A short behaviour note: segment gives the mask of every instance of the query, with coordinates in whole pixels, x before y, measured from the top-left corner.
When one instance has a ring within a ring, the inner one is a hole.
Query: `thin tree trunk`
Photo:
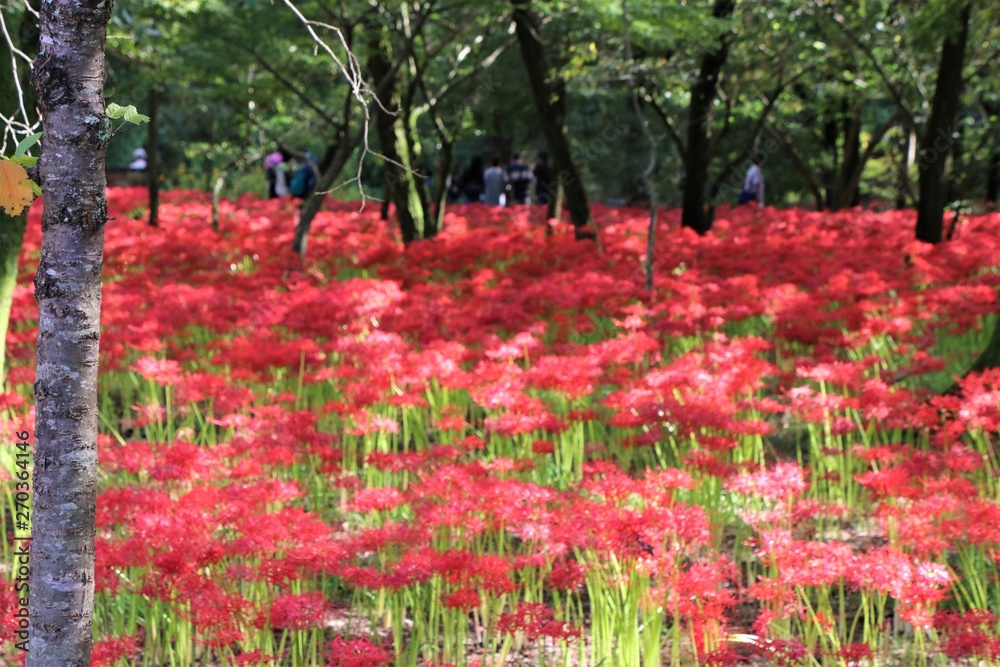
[[[89,666],[93,632],[95,508],[97,479],[97,384],[104,229],[107,216],[105,161],[109,127],[103,98],[106,30],[113,2],[81,2],[77,0],[48,0],[40,5],[41,48],[34,73],[34,85],[42,113],[45,136],[39,169],[44,198],[42,251],[34,285],[39,312],[35,398],[35,455],[29,613],[31,626],[27,667],[84,667]]]
[[[312,222],[319,211],[328,192],[342,172],[354,151],[361,143],[364,137],[363,128],[352,134],[351,123],[356,101],[352,92],[348,91],[345,95],[342,110],[343,120],[337,129],[335,143],[328,146],[320,163],[315,186],[312,192],[304,201],[295,224],[295,231],[293,237],[292,250],[304,259],[308,243],[308,237]]]
[[[330,156],[329,162],[318,178],[313,192],[304,202],[297,221],[291,249],[304,259],[308,243],[308,237],[312,222],[322,205],[326,194],[343,171],[350,157],[361,141],[362,135],[360,131],[353,134],[346,132],[341,134],[339,143]]]
[[[432,238],[437,235],[436,220],[431,211],[430,200],[424,170],[423,149],[416,126],[417,116],[412,109],[412,99],[408,95],[405,104],[400,109],[400,117],[395,124],[397,140],[405,149],[406,164],[408,168],[406,174],[409,193],[408,201],[412,216],[417,222],[418,238]]]
[[[454,143],[441,135],[441,149],[438,155],[436,172],[434,176],[434,188],[432,199],[434,207],[433,216],[435,233],[439,232],[443,227],[444,216],[446,208],[448,192],[448,183],[453,164],[453,155]]]
[[[950,176],[947,181],[945,202],[952,202],[964,199],[965,187],[963,175],[963,161],[965,152],[964,139],[964,125],[957,123],[950,157],[951,163],[950,170]]]
[[[824,206],[824,201],[822,189],[810,165],[807,157],[797,148],[792,140],[775,127],[768,125],[764,128],[778,143],[795,165],[804,178],[808,188],[813,197],[816,210],[821,210]]]
[[[835,210],[839,208],[840,195],[839,190],[839,182],[837,176],[839,172],[840,156],[838,149],[838,142],[837,119],[834,111],[829,111],[833,116],[825,116],[822,133],[823,139],[823,146],[832,158],[829,165],[824,168],[822,173],[825,186],[825,198],[824,203],[826,209]]]
[[[843,156],[837,178],[837,200],[830,206],[831,210],[838,210],[856,204],[857,188],[851,188],[852,177],[857,170],[862,157],[861,148],[861,141],[862,111],[860,107],[851,109],[845,101],[843,124]]]
[[[559,220],[564,205],[565,197],[565,189],[558,179],[553,181],[554,189],[549,202],[547,210],[547,216],[548,220]],[[546,229],[547,235],[552,233],[552,226],[547,224]]]
[[[994,146],[989,156],[988,164],[986,174],[985,199],[992,204],[996,204],[1000,195],[1000,146]]]
[[[706,209],[706,198],[710,157],[709,152],[709,125],[712,106],[717,95],[719,78],[728,56],[730,37],[728,31],[721,39],[718,48],[703,54],[697,79],[692,85],[684,160],[686,176],[683,195],[682,226],[693,229],[700,234],[705,234],[711,229],[712,221]],[[735,9],[735,0],[715,0],[713,7],[713,17],[724,20],[731,16]]]
[[[408,161],[401,151],[406,145],[399,142],[396,125],[396,115],[392,114],[382,107],[395,97],[396,83],[395,77],[391,73],[391,65],[384,51],[385,48],[379,36],[374,36],[371,45],[374,55],[369,59],[368,68],[374,80],[384,82],[379,92],[382,103],[373,111],[376,131],[379,140],[380,150],[385,159],[383,163],[386,188],[385,201],[395,204],[396,212],[403,242],[407,245],[419,238],[416,220],[412,216],[409,203],[410,195],[408,184]],[[383,208],[383,214],[388,212],[387,208]]]
[[[573,160],[564,125],[564,113],[558,113],[559,109],[553,106],[553,97],[564,106],[562,99],[565,95],[564,85],[550,85],[548,80],[549,68],[537,20],[532,10],[531,0],[512,0],[515,29],[538,117],[547,142],[559,182],[564,190],[565,200],[577,238],[596,238],[596,230],[593,226],[587,194],[578,170]]]
[[[6,343],[13,292],[16,285],[18,269],[18,261],[26,226],[27,211],[16,217],[9,216],[0,210],[0,385],[6,377]]]
[[[212,190],[212,203],[211,226],[214,233],[219,233],[220,227],[220,195],[225,182],[225,172],[221,172],[215,180]]]
[[[633,77],[629,74],[628,81],[630,97],[633,111],[647,141],[649,152],[649,160],[643,172],[643,179],[650,202],[650,216],[647,237],[647,251],[645,261],[645,286],[648,291],[652,291],[654,282],[655,236],[658,212],[658,199],[655,180],[655,173],[657,166],[657,141],[642,110]],[[630,37],[630,27],[627,4],[627,0],[622,0],[623,34],[627,60],[631,66],[633,59]]]
[[[852,205],[857,205],[860,199],[860,185],[864,170],[868,162],[889,131],[899,123],[904,117],[904,111],[901,107],[897,107],[896,111],[889,120],[873,132],[864,151],[859,153],[857,159],[853,160],[854,166],[850,172],[845,174],[843,186],[844,200],[852,203]]]
[[[951,167],[951,151],[957,115],[959,111],[963,86],[963,65],[971,12],[971,2],[963,8],[959,19],[961,23],[959,32],[945,41],[938,70],[930,116],[921,145],[918,214],[915,238],[928,243],[937,243],[942,240],[943,226],[943,216]]]
[[[989,137],[988,141],[990,146],[985,177],[985,200],[995,206],[1000,195],[1000,131],[995,122],[989,131]],[[989,117],[996,118],[1000,113],[1000,103],[989,101],[984,101],[984,107]]]
[[[149,94],[149,114],[147,149],[147,179],[149,198],[149,215],[148,224],[153,227],[158,226],[160,160],[159,151],[158,118],[158,110],[161,94],[159,90],[153,88]]]
[[[985,348],[973,363],[968,372],[979,372],[1000,366],[1000,319],[998,319],[994,326],[992,335]]]

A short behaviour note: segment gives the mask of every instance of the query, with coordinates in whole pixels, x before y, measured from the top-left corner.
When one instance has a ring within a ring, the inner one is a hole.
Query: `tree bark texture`
[[[1000,317],[994,325],[993,331],[990,339],[986,346],[970,367],[969,372],[979,372],[1000,366]]]
[[[441,135],[441,148],[438,153],[433,184],[434,189],[431,197],[433,208],[433,225],[435,234],[443,229],[444,219],[447,203],[449,179],[453,166],[454,142]]]
[[[996,203],[1000,197],[1000,146],[995,146],[990,153],[987,167],[985,191],[985,200],[989,202]]]
[[[159,151],[159,134],[158,111],[159,104],[162,93],[154,88],[149,92],[149,116],[147,150],[148,155],[147,168],[147,181],[149,197],[149,211],[148,224],[153,227],[158,225],[160,160]]]
[[[950,159],[954,138],[956,119],[960,106],[963,87],[963,67],[971,13],[971,3],[965,5],[959,19],[961,24],[959,31],[944,42],[941,55],[930,116],[921,145],[918,163],[920,167],[918,215],[915,238],[928,243],[937,243],[942,240],[943,226],[943,216],[950,175]]]
[[[363,139],[362,130],[352,133],[351,128],[355,99],[352,92],[348,91],[345,96],[341,123],[336,129],[336,141],[327,148],[320,163],[315,186],[312,193],[302,202],[293,237],[292,249],[304,259],[308,243],[308,237],[313,219],[320,209],[327,193],[345,168],[350,157]]]
[[[414,219],[410,206],[411,190],[409,186],[408,155],[404,154],[406,147],[405,137],[400,141],[400,134],[397,130],[397,117],[380,106],[373,110],[376,133],[379,139],[381,154],[385,157],[383,168],[385,172],[386,200],[394,204],[403,242],[408,245],[419,238],[418,221]],[[369,60],[368,66],[373,80],[383,82],[380,89],[382,105],[388,105],[395,96],[396,80],[391,71],[391,66],[380,37],[376,36],[372,40],[373,54]]]
[[[313,219],[319,211],[328,192],[345,168],[350,157],[359,144],[362,136],[360,132],[352,134],[348,129],[339,137],[339,142],[332,152],[330,163],[322,171],[317,178],[316,185],[312,194],[304,200],[296,225],[292,246],[292,250],[304,258],[308,243],[308,237]]]
[[[728,32],[722,36],[718,49],[706,52],[702,57],[698,77],[692,85],[687,132],[687,140],[684,158],[686,177],[683,195],[682,226],[689,227],[702,235],[711,229],[712,221],[706,210],[705,201],[710,160],[709,149],[710,144],[709,129],[711,110],[717,94],[719,78],[728,56],[730,37]],[[735,0],[714,0],[713,15],[716,19],[726,19],[732,15],[735,9]]]
[[[40,51],[32,79],[43,118],[44,140],[39,166],[44,199],[42,251],[35,281],[39,317],[35,395],[36,414],[34,483],[28,667],[85,667],[90,665],[93,620],[95,509],[97,473],[97,378],[104,229],[107,216],[105,192],[105,154],[110,132],[104,101],[106,27],[112,11],[111,0],[44,0],[40,6]]]
[[[549,69],[537,19],[532,10],[530,0],[512,0],[515,30],[541,126],[546,139],[557,176],[557,181],[563,189],[565,200],[577,238],[596,238],[585,188],[573,158],[564,125],[564,87],[557,84],[553,86],[547,81]]]

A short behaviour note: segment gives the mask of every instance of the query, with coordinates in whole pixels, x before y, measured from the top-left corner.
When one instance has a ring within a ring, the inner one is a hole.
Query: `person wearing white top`
[[[500,166],[500,160],[496,157],[492,162],[492,166],[486,169],[483,175],[484,195],[484,202],[489,206],[503,206],[505,202],[503,200],[503,191],[507,180],[505,172]]]
[[[147,152],[141,147],[134,150],[133,155],[133,160],[129,165],[129,170],[141,171],[147,169]]]
[[[284,160],[275,166],[274,170],[275,176],[275,181],[274,192],[277,197],[285,196],[290,194],[289,182],[287,166],[289,161]]]
[[[758,205],[762,206],[764,202],[764,176],[761,168],[765,160],[765,155],[762,153],[756,153],[753,157],[753,163],[747,171],[742,191],[739,198],[739,203],[743,204],[754,200]]]

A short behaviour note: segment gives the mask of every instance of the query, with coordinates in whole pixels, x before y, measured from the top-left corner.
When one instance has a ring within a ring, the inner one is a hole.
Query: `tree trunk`
[[[709,51],[703,54],[697,79],[692,85],[684,160],[686,176],[683,194],[682,226],[693,229],[700,234],[705,234],[711,229],[712,221],[706,209],[706,196],[710,158],[709,151],[709,126],[712,107],[717,94],[719,78],[728,56],[730,33],[722,35],[718,49]],[[733,14],[736,0],[715,0],[713,7],[713,17],[725,20]]]
[[[573,159],[565,130],[564,111],[560,114],[560,106],[554,106],[553,100],[564,109],[565,90],[559,79],[554,86],[548,82],[549,69],[538,22],[531,8],[531,0],[512,0],[515,29],[538,117],[549,148],[558,181],[564,190],[565,200],[577,238],[596,238],[585,188]]]
[[[965,187],[963,170],[964,148],[964,125],[956,122],[956,126],[950,158],[951,162],[950,170],[950,177],[947,181],[947,186],[945,199],[946,203],[964,199]]]
[[[805,180],[808,188],[813,197],[815,209],[820,211],[824,206],[824,199],[821,185],[810,165],[807,157],[797,148],[792,139],[775,127],[766,124],[765,130],[777,141],[779,145],[792,161]]]
[[[106,28],[114,3],[72,0],[48,0],[40,5],[41,48],[34,72],[34,85],[42,114],[45,137],[39,165],[44,200],[42,249],[35,284],[39,313],[35,399],[35,453],[29,613],[31,626],[27,667],[88,667],[93,633],[95,509],[97,477],[97,381],[104,229],[107,217],[105,158],[110,129],[103,100]]]
[[[434,176],[434,190],[432,194],[434,230],[436,235],[443,227],[443,220],[446,208],[448,192],[448,184],[453,164],[453,158],[454,142],[441,137],[441,148],[437,158],[436,172]]]
[[[148,224],[153,227],[158,226],[159,189],[160,165],[158,126],[158,109],[161,93],[154,87],[149,94],[149,114],[147,149],[147,179],[149,198],[149,213]]]
[[[215,180],[212,190],[212,202],[211,223],[212,231],[216,233],[220,232],[220,200],[221,192],[225,182],[225,172],[221,172]]]
[[[824,115],[822,126],[822,145],[831,158],[829,164],[824,167],[822,172],[824,187],[824,209],[834,209],[839,207],[840,195],[838,191],[839,184],[837,178],[839,170],[840,156],[838,149],[838,126],[836,113],[831,111],[829,115]]]
[[[408,168],[406,174],[409,193],[408,201],[413,218],[417,221],[418,238],[432,238],[437,235],[436,219],[431,212],[429,192],[427,188],[423,148],[419,137],[417,125],[417,115],[412,112],[412,100],[408,98],[404,105],[400,107],[400,117],[395,124],[397,140],[403,146]]]
[[[647,194],[649,198],[650,216],[647,234],[647,250],[644,265],[646,290],[652,292],[654,281],[655,251],[655,234],[657,225],[658,209],[658,196],[655,180],[658,159],[657,140],[642,110],[633,75],[629,73],[628,82],[630,98],[634,114],[647,141],[649,153],[649,160],[643,172],[643,179]],[[622,0],[623,29],[624,43],[627,60],[631,68],[634,62],[630,36],[630,23],[627,5],[627,0]]]
[[[1000,367],[1000,319],[998,319],[994,326],[992,335],[986,347],[969,369],[969,372],[979,372],[993,368]]]
[[[986,169],[984,199],[994,205],[1000,195],[1000,129],[994,121],[989,131],[988,145],[990,146]],[[1000,113],[1000,103],[984,100],[984,107],[990,119],[995,119]]]
[[[6,377],[6,343],[13,292],[16,285],[18,269],[18,261],[26,226],[27,211],[16,217],[12,217],[0,210],[0,385]]]
[[[312,193],[304,200],[295,225],[295,232],[293,236],[292,250],[304,259],[308,243],[308,236],[312,222],[321,207],[326,195],[342,172],[350,158],[363,139],[363,130],[351,134],[351,123],[356,101],[352,91],[348,91],[345,95],[342,110],[342,121],[337,129],[335,142],[328,146],[318,166],[319,170]]]
[[[1000,193],[1000,146],[994,146],[989,157],[986,176],[985,199],[992,204],[996,204]]]
[[[862,159],[861,146],[862,108],[849,108],[849,103],[845,102],[845,114],[843,120],[843,154],[837,180],[837,190],[838,198],[830,208],[836,210],[856,205],[858,194],[858,188],[852,185],[854,173],[860,173],[859,168]]]
[[[291,249],[304,259],[308,243],[308,237],[312,222],[322,205],[326,195],[342,172],[351,156],[359,144],[362,136],[360,132],[351,134],[348,127],[345,131],[340,133],[339,142],[336,147],[328,151],[324,159],[325,167],[321,165],[321,172],[317,178],[316,185],[312,193],[303,203],[296,226]]]
[[[930,115],[920,150],[919,200],[916,238],[927,243],[939,243],[942,239],[944,210],[951,164],[950,156],[963,87],[963,66],[971,12],[971,3],[965,5],[960,16],[960,30],[944,42]]]
[[[551,195],[547,210],[547,220],[559,220],[561,215],[565,200],[565,190],[563,186],[558,180],[553,181],[554,191]],[[552,226],[547,223],[546,228],[547,235],[552,233]]]
[[[373,54],[369,60],[368,67],[373,79],[382,82],[380,93],[381,104],[374,111],[376,133],[379,139],[380,150],[385,159],[383,165],[386,186],[385,201],[395,204],[397,216],[403,242],[407,245],[418,239],[417,221],[413,218],[409,203],[410,199],[408,167],[408,161],[400,149],[405,147],[405,143],[397,141],[396,116],[381,107],[395,97],[396,81],[391,72],[391,66],[380,39],[377,35],[372,41]],[[389,209],[383,208],[383,214],[387,213]]]

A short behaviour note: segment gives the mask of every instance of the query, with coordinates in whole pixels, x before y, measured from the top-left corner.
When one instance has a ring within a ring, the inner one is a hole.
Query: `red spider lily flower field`
[[[208,196],[187,191],[166,194],[158,230],[134,218],[145,202],[144,189],[114,189],[107,232],[100,397],[99,488],[94,665],[399,666],[584,665],[588,666],[1000,664],[1000,459],[1000,372],[962,375],[990,337],[1000,283],[1000,214],[963,219],[955,240],[933,247],[913,242],[913,212],[722,209],[714,232],[703,239],[681,230],[673,211],[659,230],[655,293],[642,289],[645,211],[599,208],[600,248],[559,227],[547,235],[539,210],[459,207],[450,210],[442,236],[403,249],[374,208],[342,203],[317,217],[305,266],[290,252],[292,203],[249,198],[222,205],[222,234],[211,231]],[[12,316],[10,390],[0,397],[8,431],[30,422],[36,311],[31,287],[40,242],[37,205],[32,214]],[[19,663],[13,641],[14,586],[4,585],[0,599],[0,662]],[[9,510],[3,513],[3,578],[10,578],[17,527]],[[6,508],[13,507],[12,458],[4,452],[0,474]]]

